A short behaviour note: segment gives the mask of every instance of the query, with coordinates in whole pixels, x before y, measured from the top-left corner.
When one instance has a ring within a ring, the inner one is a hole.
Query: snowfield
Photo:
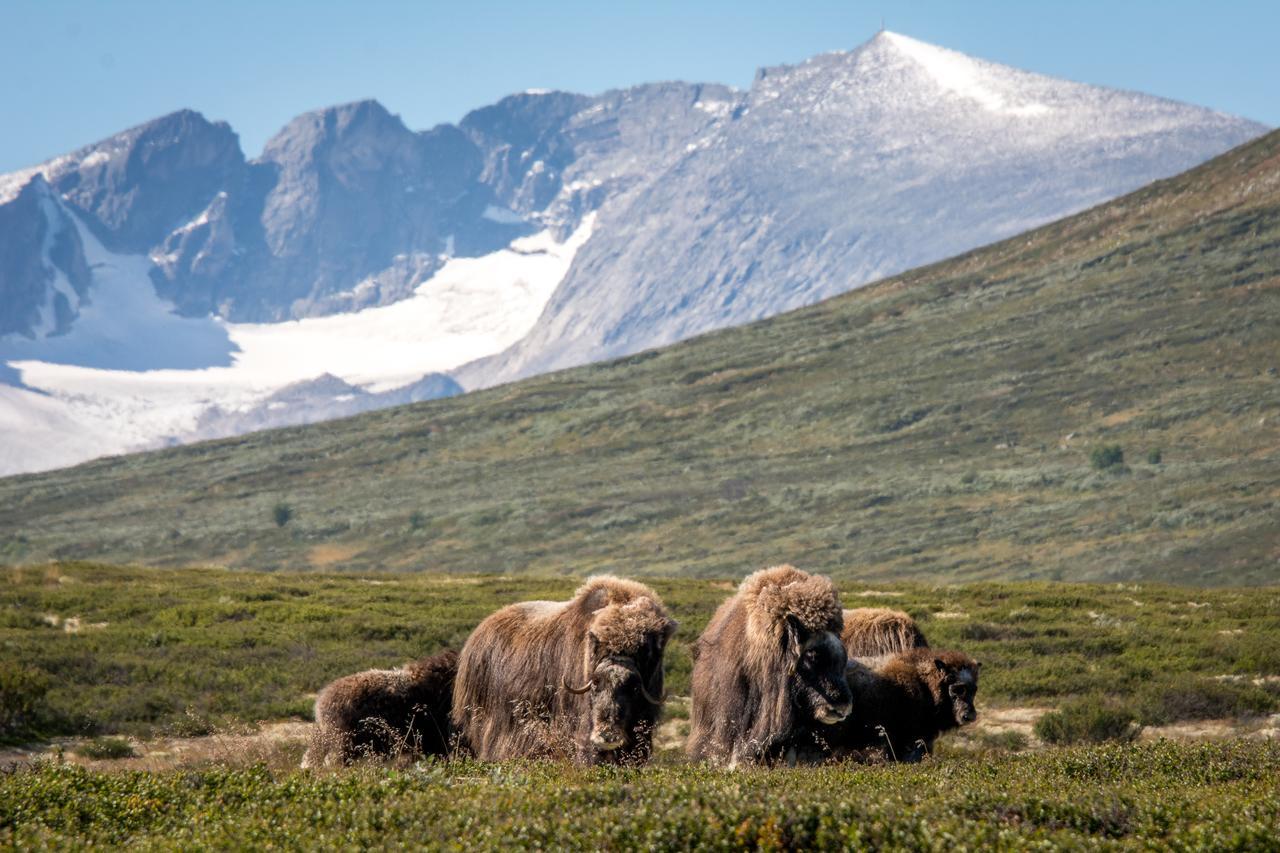
[[[149,258],[109,253],[86,227],[76,220],[94,276],[90,297],[68,335],[30,341],[12,338],[0,342],[0,357],[18,371],[23,388],[0,384],[0,474],[32,472],[76,463],[103,455],[159,446],[193,433],[201,415],[216,407],[223,412],[246,411],[286,385],[329,374],[372,392],[389,390],[501,350],[518,340],[531,328],[591,231],[595,217],[590,216],[561,244],[548,231],[515,240],[508,248],[478,258],[452,258],[406,300],[358,312],[272,324],[235,324],[216,318],[182,318],[156,295],[147,274]]]

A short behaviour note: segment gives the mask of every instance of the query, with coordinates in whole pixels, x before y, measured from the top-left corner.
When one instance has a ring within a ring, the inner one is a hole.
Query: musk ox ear
[[[936,668],[939,672],[945,673],[949,670],[946,664],[941,658],[934,658],[934,664]]]
[[[586,638],[587,640],[589,656],[592,662],[595,662],[599,656],[600,639],[595,632],[588,630]]]
[[[660,640],[659,647],[662,648],[671,638],[679,627],[679,623],[674,620],[668,620],[660,636]]]

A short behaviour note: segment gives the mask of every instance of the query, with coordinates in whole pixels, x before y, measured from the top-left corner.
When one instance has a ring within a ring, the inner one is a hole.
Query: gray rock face
[[[16,334],[31,338],[62,333],[69,328],[82,302],[87,300],[91,277],[79,236],[60,201],[42,175],[35,175],[13,200],[0,206],[0,336]]]
[[[183,110],[134,128],[71,154],[66,168],[55,170],[49,181],[70,206],[77,210],[110,250],[142,254],[163,240],[168,231],[206,206],[216,193],[243,180],[247,167],[236,135],[225,122],[210,123],[194,111]]]

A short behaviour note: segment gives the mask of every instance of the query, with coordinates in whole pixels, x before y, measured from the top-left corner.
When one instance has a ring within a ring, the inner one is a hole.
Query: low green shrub
[[[1058,710],[1047,713],[1035,722],[1034,731],[1039,738],[1047,743],[1058,745],[1133,741],[1140,730],[1135,712],[1120,702],[1095,694],[1073,699],[1063,704]]]
[[[1152,685],[1139,693],[1136,703],[1142,722],[1149,725],[1162,725],[1185,720],[1197,720],[1266,714],[1275,710],[1278,703],[1275,697],[1262,688],[1253,684],[1202,678],[1190,679],[1177,683]]]
[[[49,689],[49,678],[43,671],[27,667],[12,660],[2,660],[0,664],[0,742],[15,742],[40,737],[52,713],[45,702]]]
[[[422,762],[409,770],[361,766],[343,772],[272,771],[268,766],[195,768],[168,772],[97,770],[50,762],[0,775],[0,845],[8,849],[386,849],[720,850],[1169,849],[1274,850],[1279,827],[1275,779],[1280,771],[1280,744],[1241,739],[1219,744],[1158,743],[1075,747],[1014,753],[986,752],[889,767],[852,765],[763,771],[719,770],[700,765],[578,768],[550,762]]]
[[[1018,752],[1027,748],[1031,742],[1024,733],[1014,730],[1007,730],[999,732],[984,732],[976,738],[977,742],[988,749],[1013,752]]]
[[[118,737],[102,737],[85,742],[76,748],[75,753],[82,757],[95,760],[113,760],[136,757],[137,753],[128,740]]]
[[[1090,457],[1091,466],[1098,470],[1108,470],[1117,468],[1124,465],[1124,455],[1122,447],[1117,444],[1096,446],[1091,452]]]

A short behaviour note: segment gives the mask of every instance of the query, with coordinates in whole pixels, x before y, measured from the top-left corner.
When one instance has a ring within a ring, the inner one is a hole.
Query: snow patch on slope
[[[1043,103],[1030,102],[1018,104],[1010,103],[1012,92],[1001,91],[1003,81],[981,62],[964,54],[938,47],[895,33],[886,32],[882,35],[888,42],[923,67],[943,89],[977,102],[988,111],[1000,114],[1026,117],[1044,115],[1051,112],[1051,108]]]
[[[423,373],[445,371],[471,359],[499,351],[522,337],[533,325],[578,250],[591,233],[595,217],[588,217],[567,241],[558,244],[548,231],[514,241],[509,248],[477,258],[451,258],[432,278],[420,285],[409,299],[355,313],[270,324],[226,324],[231,336],[243,352],[236,358],[236,367],[283,385],[326,372],[380,392],[419,378]]]
[[[45,470],[112,453],[157,446],[197,430],[201,416],[215,407],[223,412],[246,412],[286,385],[329,373],[373,393],[409,385],[428,373],[444,371],[511,345],[529,331],[593,228],[592,215],[562,244],[547,231],[517,240],[507,248],[479,258],[453,258],[407,300],[364,311],[276,324],[233,324],[214,318],[181,318],[151,289],[148,258],[111,254],[77,221],[94,277],[93,296],[69,334],[36,342],[11,339],[0,340],[0,356],[18,370],[26,389],[0,385],[0,475]]]

